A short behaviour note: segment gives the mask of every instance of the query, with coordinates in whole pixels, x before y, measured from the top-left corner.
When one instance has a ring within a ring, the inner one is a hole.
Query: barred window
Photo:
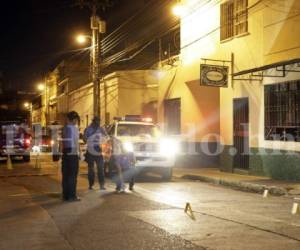
[[[243,34],[248,32],[248,0],[230,0],[220,5],[221,11],[220,9],[221,14],[220,23],[221,28],[220,37],[221,41]]]
[[[239,35],[248,32],[248,8],[247,10],[248,5],[248,1],[246,0],[235,0],[235,13],[234,17],[235,17],[234,23],[234,27],[235,35]]]
[[[271,85],[265,85],[265,139],[268,140],[296,141],[300,142],[300,80]]]
[[[221,25],[220,23],[221,29],[221,40],[225,40],[234,36],[233,22],[234,16],[234,1],[229,1],[221,5]]]

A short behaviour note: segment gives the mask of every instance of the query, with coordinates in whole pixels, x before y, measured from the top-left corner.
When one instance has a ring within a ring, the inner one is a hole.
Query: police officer
[[[62,144],[61,142],[62,150],[62,177],[63,199],[65,201],[80,201],[76,194],[77,178],[79,167],[79,131],[77,125],[80,119],[78,113],[74,111],[67,113],[67,120],[65,125],[62,130]]]
[[[100,186],[100,190],[105,190],[104,184],[104,163],[101,148],[101,144],[105,139],[107,135],[105,130],[101,127],[100,126],[100,118],[95,116],[91,124],[85,129],[84,134],[84,140],[87,144],[87,150],[86,157],[85,159],[88,164],[88,171],[89,189],[92,191],[95,180],[94,162],[95,164],[96,162],[98,179]]]

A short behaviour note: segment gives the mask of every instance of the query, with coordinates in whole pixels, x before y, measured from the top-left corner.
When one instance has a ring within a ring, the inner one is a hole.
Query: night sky
[[[34,91],[34,83],[40,81],[43,75],[61,59],[73,50],[81,48],[76,43],[74,39],[75,34],[82,32],[89,34],[89,22],[90,10],[87,8],[82,9],[74,4],[76,0],[17,0],[13,1],[2,1],[0,18],[1,34],[0,72],[1,70],[4,76],[5,88],[15,88],[19,90],[25,90]],[[111,11],[119,6],[116,5]]]
[[[69,57],[76,53],[81,53],[77,50],[83,49],[82,45],[77,44],[75,38],[78,33],[90,34],[90,20],[91,10],[88,8],[81,8],[77,5],[78,1],[74,0],[12,0],[8,1],[2,1],[1,6],[0,20],[1,34],[0,71],[3,75],[4,88],[18,90],[35,91],[36,84],[42,81],[46,73],[54,69],[61,60]],[[108,36],[114,30],[132,17],[139,13],[135,19],[128,23],[112,37],[107,39],[108,43],[114,42],[117,37],[122,37],[117,39],[121,46],[125,46],[129,42],[133,42],[142,38],[147,39],[143,44],[140,40],[140,46],[150,41],[159,34],[163,34],[167,30],[175,23],[179,23],[176,17],[171,17],[165,13],[170,13],[170,8],[175,0],[166,0],[162,1],[150,0],[108,0],[114,5],[104,11],[99,10],[97,14],[107,21],[107,33],[103,36]],[[144,51],[150,50],[151,54],[154,51],[153,46],[157,49],[157,45],[153,44]],[[142,54],[135,60],[146,59],[150,59]],[[144,61],[138,61],[140,68]],[[115,53],[115,47],[109,51]],[[84,0],[88,2],[93,0]]]

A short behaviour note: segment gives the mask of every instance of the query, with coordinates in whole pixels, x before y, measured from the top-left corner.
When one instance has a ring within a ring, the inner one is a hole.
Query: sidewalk
[[[197,180],[214,184],[226,186],[243,191],[253,192],[258,193],[263,193],[265,189],[268,189],[270,194],[279,196],[282,195],[300,195],[300,182],[292,182],[275,180],[268,178],[270,177],[258,176],[242,175],[231,173],[222,172],[217,168],[174,168],[173,172],[173,176],[179,178],[193,180]]]

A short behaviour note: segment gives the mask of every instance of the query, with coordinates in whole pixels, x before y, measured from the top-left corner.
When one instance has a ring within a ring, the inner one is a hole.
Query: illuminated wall
[[[157,100],[157,81],[155,77],[155,71],[144,71],[122,71],[113,73],[108,75],[102,79],[101,84],[100,103],[101,101],[101,120],[103,125],[105,121],[105,113],[109,113],[110,123],[112,122],[114,117],[120,116],[124,116],[128,114],[141,114],[143,105],[154,100]],[[93,87],[92,83],[70,92],[68,99],[69,110],[74,110],[78,112],[81,118],[81,124],[80,126],[82,130],[90,123],[93,117]],[[106,90],[104,87],[105,84]]]
[[[231,55],[234,54],[234,63],[233,72],[259,67],[267,64],[300,57],[300,1],[296,0],[276,1],[268,1],[248,0],[248,33],[220,43],[220,5],[218,1],[182,0],[182,5],[185,9],[181,21],[181,52],[179,60],[172,66],[162,66],[161,71],[159,89],[159,118],[163,123],[163,99],[180,97],[183,101],[182,107],[182,134],[190,133],[188,128],[192,122],[198,126],[195,133],[195,139],[200,142],[207,133],[220,133],[222,144],[233,145],[233,98],[249,97],[250,139],[250,147],[265,147],[270,148],[275,147],[284,149],[300,151],[299,143],[286,142],[272,143],[264,140],[264,84],[268,84],[289,79],[300,79],[299,74],[290,74],[285,78],[265,78],[263,82],[233,81],[229,80],[228,88],[201,87],[199,83],[200,75],[200,64],[205,62],[200,58],[224,60],[231,60]],[[190,82],[194,82],[194,88],[189,87]],[[225,65],[231,66],[230,63]]]

